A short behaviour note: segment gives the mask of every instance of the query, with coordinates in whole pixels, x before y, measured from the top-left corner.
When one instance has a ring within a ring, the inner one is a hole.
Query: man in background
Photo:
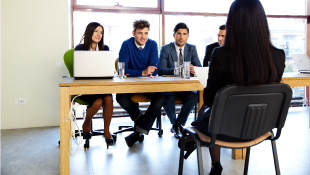
[[[219,28],[218,38],[218,42],[213,43],[207,46],[206,45],[206,49],[205,56],[203,62],[203,67],[209,67],[208,63],[209,63],[211,55],[214,49],[215,48],[221,46],[225,45],[224,44],[226,32],[226,27],[225,25],[221,25]]]

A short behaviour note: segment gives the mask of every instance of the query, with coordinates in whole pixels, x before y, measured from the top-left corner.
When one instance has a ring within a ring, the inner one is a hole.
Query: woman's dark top
[[[82,50],[83,52],[84,48],[84,44],[80,44],[76,46],[75,49],[76,50]],[[109,47],[106,45],[104,45],[104,51],[109,51]],[[89,47],[89,49],[90,49],[90,48]]]
[[[102,98],[108,95],[112,95],[110,94],[97,94],[93,95],[83,95],[79,97],[81,99],[89,104],[88,108],[89,107],[91,107],[96,100],[100,98]],[[80,44],[76,46],[75,49],[76,50],[84,51],[84,45],[82,44]],[[109,51],[109,47],[106,45],[104,45],[104,49],[105,51]]]
[[[207,87],[204,89],[203,98],[206,108],[210,107],[209,110],[212,108],[215,96],[218,90],[225,86],[235,84],[232,77],[230,67],[230,58],[229,60],[230,55],[229,48],[224,46],[222,47],[215,48],[211,57],[211,61],[209,69],[209,74],[207,82]],[[273,60],[277,70],[277,78],[272,82],[280,82],[284,71],[285,65],[285,54],[282,49],[278,49],[274,47],[271,47],[271,51]],[[197,127],[205,134],[210,136],[208,129],[210,111],[206,111],[198,120],[193,122],[192,125]],[[219,134],[217,139],[229,141],[233,141],[226,138],[221,138]]]

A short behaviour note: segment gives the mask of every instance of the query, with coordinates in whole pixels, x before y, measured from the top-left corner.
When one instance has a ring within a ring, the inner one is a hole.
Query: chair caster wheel
[[[123,128],[120,126],[119,125],[118,130],[121,130]]]
[[[158,132],[159,137],[162,137],[163,133],[163,130],[162,130]]]
[[[59,146],[60,145],[60,141],[58,141]]]
[[[139,142],[143,142],[144,140],[144,135],[141,135],[139,139]]]
[[[84,149],[88,149],[89,147],[89,141],[88,138],[85,142],[84,147]]]

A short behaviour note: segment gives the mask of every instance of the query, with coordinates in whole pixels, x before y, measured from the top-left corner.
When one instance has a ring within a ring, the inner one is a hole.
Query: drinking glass
[[[190,68],[191,62],[186,61],[186,63],[185,61],[183,65],[184,73],[184,78],[186,79],[190,79]]]
[[[174,74],[175,76],[179,76],[179,69],[180,65],[179,67],[179,63],[180,62],[176,61],[174,63]]]
[[[124,78],[125,72],[125,62],[118,62],[118,74],[119,78]]]

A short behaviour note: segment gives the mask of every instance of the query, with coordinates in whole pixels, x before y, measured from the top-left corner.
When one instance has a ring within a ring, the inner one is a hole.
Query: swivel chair
[[[141,94],[135,94],[135,95],[131,97],[131,100],[139,106],[139,103],[147,102],[151,102],[151,100],[143,95]],[[151,130],[157,130],[158,132],[159,137],[161,137],[163,133],[161,121],[161,115],[157,117],[156,124],[156,128],[151,128]],[[132,126],[119,126],[119,131],[113,133],[116,134],[128,131],[134,131],[134,127]],[[118,65],[118,57],[115,61],[115,68],[117,72],[118,68],[117,70]],[[144,136],[143,135],[139,141],[142,142],[144,138]],[[122,128],[126,128],[127,129],[122,129]]]
[[[242,148],[247,148],[246,153],[246,157],[244,169],[244,174],[247,175],[250,152],[250,148],[266,140],[270,140],[272,147],[276,174],[280,175],[280,170],[279,166],[275,141],[279,138],[286,119],[292,96],[292,89],[286,84],[279,83],[275,84],[272,84],[257,86],[237,87],[239,86],[227,86],[220,89],[216,94],[210,117],[209,129],[210,137],[204,134],[196,127],[184,128],[182,135],[179,165],[179,175],[182,175],[183,171],[183,163],[194,149],[188,150],[184,156],[185,144],[185,139],[192,136],[195,140],[195,145],[197,149],[198,169],[200,175],[203,175],[203,168],[201,146],[211,147],[216,145],[221,147],[237,149]],[[229,142],[216,139],[217,134],[225,135],[231,137],[250,140],[246,142]],[[277,129],[276,135],[273,134],[273,129]]]

